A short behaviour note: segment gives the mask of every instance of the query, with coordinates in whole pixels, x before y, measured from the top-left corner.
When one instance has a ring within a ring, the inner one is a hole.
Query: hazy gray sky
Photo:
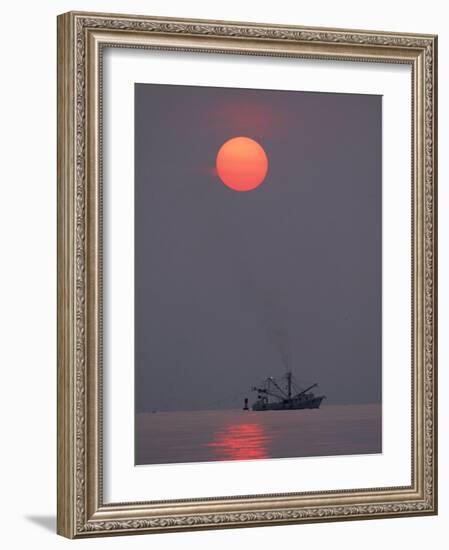
[[[135,84],[135,366],[136,411],[242,407],[244,397],[255,398],[248,390],[268,376],[282,376],[285,372],[279,347],[287,349],[290,365],[298,380],[318,384],[330,403],[380,402],[381,390],[381,96]],[[254,138],[264,147],[270,164],[265,182],[254,191],[239,194],[223,185],[215,173],[216,152],[228,138],[242,135]]]

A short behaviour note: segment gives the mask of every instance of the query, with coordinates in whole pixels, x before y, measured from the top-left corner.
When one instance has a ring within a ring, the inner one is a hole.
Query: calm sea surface
[[[237,410],[219,410],[141,413],[136,415],[136,455],[135,464],[154,464],[258,459],[376,453],[381,453],[381,404],[364,405],[332,405],[313,410],[273,411],[258,412]]]

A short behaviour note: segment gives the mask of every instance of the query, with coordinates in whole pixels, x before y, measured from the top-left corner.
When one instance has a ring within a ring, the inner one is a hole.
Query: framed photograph
[[[437,510],[436,126],[437,38],[431,35],[71,12],[58,17],[58,533],[69,538],[435,514]]]

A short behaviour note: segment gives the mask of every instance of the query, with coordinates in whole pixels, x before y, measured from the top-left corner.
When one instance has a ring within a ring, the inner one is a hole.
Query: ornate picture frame
[[[68,538],[315,522],[437,514],[437,89],[437,36],[431,35],[301,27],[297,26],[181,19],[124,15],[71,12],[58,16],[58,438],[58,533]],[[340,62],[404,65],[411,69],[411,227],[409,232],[411,245],[411,353],[407,358],[411,371],[410,402],[410,484],[343,489],[327,488],[315,491],[273,493],[265,490],[261,481],[260,493],[240,496],[219,495],[200,498],[154,499],[150,491],[145,501],[107,502],[104,498],[104,424],[106,412],[103,407],[105,364],[103,350],[104,295],[103,242],[105,237],[103,223],[103,55],[106,48],[117,48],[179,52],[234,54],[247,57],[291,58]]]

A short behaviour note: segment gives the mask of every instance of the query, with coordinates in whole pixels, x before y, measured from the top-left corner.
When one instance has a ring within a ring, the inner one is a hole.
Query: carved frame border
[[[118,534],[268,525],[307,522],[437,514],[437,262],[436,118],[437,100],[437,36],[428,35],[313,28],[246,23],[71,12],[58,17],[58,493],[57,533],[70,538]],[[102,340],[102,191],[101,126],[102,47],[130,47],[277,56],[285,56],[411,64],[412,70],[413,179],[412,230],[412,362],[413,376],[412,401],[412,483],[410,487],[382,488],[295,494],[261,495],[137,503],[104,504],[102,497]]]

